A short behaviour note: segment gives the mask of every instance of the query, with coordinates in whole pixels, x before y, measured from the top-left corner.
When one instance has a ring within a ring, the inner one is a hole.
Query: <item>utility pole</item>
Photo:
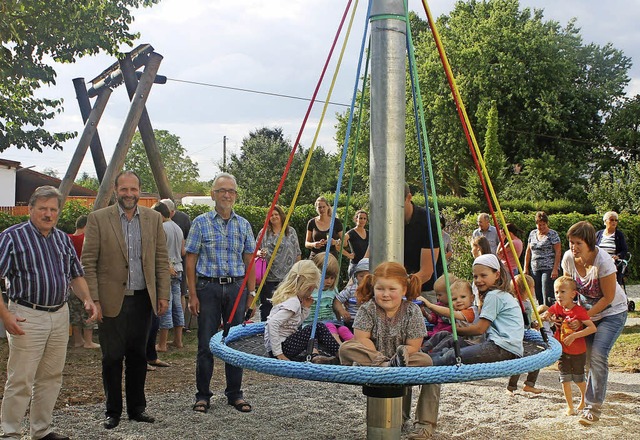
[[[223,172],[225,172],[227,171],[226,162],[226,143],[227,137],[225,136],[223,136]]]

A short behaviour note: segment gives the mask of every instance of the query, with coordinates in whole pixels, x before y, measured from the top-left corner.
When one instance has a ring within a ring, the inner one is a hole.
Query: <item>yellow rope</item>
[[[355,0],[352,12],[336,67],[323,107],[320,119],[300,177],[292,200],[273,252],[257,291],[258,292],[251,303],[251,308],[254,308],[260,295],[259,295],[266,281],[267,276],[275,259],[275,257],[282,241],[290,219],[292,215],[306,174],[323,124],[327,109],[330,103],[331,96],[337,80],[338,75],[347,45],[356,13],[359,0]]]
[[[453,74],[442,42],[434,20],[426,0],[422,0],[423,5],[433,34],[436,45],[440,48],[441,58],[444,68],[451,81],[452,89],[455,99],[459,106],[475,152],[492,199],[500,222],[507,233],[505,234],[509,244],[509,248],[513,255],[516,262],[519,273],[524,274],[523,269],[521,265],[511,236],[507,229],[506,220],[502,211],[494,189],[480,149],[463,102]],[[529,286],[525,281],[525,289],[532,306],[535,302]],[[534,315],[539,324],[542,328],[542,323],[536,307],[532,307]]]

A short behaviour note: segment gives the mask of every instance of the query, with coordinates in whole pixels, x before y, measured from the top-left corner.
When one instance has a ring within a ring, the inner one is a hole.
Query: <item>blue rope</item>
[[[326,268],[328,264],[334,226],[337,213],[337,207],[339,203],[339,196],[343,178],[354,112],[355,104],[357,100],[358,85],[362,66],[362,62],[367,40],[368,26],[368,20],[366,20],[364,28],[358,64],[356,72],[356,77],[350,109],[344,144],[341,159],[340,167],[334,200],[330,225],[325,253],[318,294],[310,338],[310,341],[314,340],[320,310],[319,306],[322,296],[323,287],[326,274]],[[369,0],[366,17],[369,17],[373,0]]]
[[[553,364],[560,358],[562,351],[560,343],[554,338],[550,338],[549,346],[539,353],[512,360],[489,363],[473,364],[464,364],[456,366],[408,367],[361,367],[315,364],[308,362],[287,361],[250,354],[235,350],[225,345],[252,336],[261,335],[264,331],[264,322],[232,327],[223,344],[221,331],[215,334],[210,341],[210,350],[215,356],[232,365],[272,375],[309,380],[360,385],[408,385],[454,383],[510,376],[540,369]],[[528,329],[525,333],[525,340],[534,342],[542,347],[545,345],[539,332]]]

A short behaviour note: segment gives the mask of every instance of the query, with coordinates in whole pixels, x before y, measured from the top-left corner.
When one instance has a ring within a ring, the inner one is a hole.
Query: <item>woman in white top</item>
[[[608,355],[613,345],[623,330],[627,315],[627,307],[625,293],[616,281],[616,267],[609,254],[596,246],[596,233],[594,227],[585,220],[573,225],[567,233],[570,249],[563,255],[562,264],[564,274],[572,277],[577,283],[579,304],[587,309],[589,315],[597,328],[597,333],[585,337],[588,348],[588,363],[590,367],[587,378],[586,404],[579,423],[589,425],[599,420],[602,406],[605,398],[608,378]]]
[[[624,234],[618,228],[618,214],[614,211],[608,211],[603,217],[605,228],[596,232],[596,245],[607,252],[613,259],[618,269],[617,280],[619,284],[623,284],[621,268],[619,264],[622,260],[628,259],[628,248]]]

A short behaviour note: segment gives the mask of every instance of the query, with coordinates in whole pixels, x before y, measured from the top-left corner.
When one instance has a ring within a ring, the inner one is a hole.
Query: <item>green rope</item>
[[[452,333],[455,341],[458,340],[453,306],[451,298],[450,285],[448,273],[448,267],[444,250],[444,242],[442,234],[442,229],[440,221],[440,214],[433,170],[433,166],[430,151],[425,119],[424,109],[418,77],[416,70],[416,63],[410,22],[409,18],[408,1],[404,0],[406,17],[408,42],[408,51],[411,62],[410,65],[410,74],[414,79],[415,91],[419,110],[420,126],[425,142],[425,157],[429,174],[429,179],[435,215],[437,233],[440,249],[440,257],[442,261],[446,289],[449,301],[449,308],[452,327]],[[433,261],[434,269],[437,263]]]
[[[351,198],[355,166],[355,160],[356,158],[362,124],[362,118],[364,110],[364,101],[370,57],[370,47],[371,39],[369,39],[369,48],[367,51],[367,56],[365,64],[365,69],[363,79],[363,84],[360,99],[358,118],[358,124],[356,130],[355,142],[351,153],[350,176],[345,209],[345,225],[349,218],[350,198]],[[343,253],[339,252],[338,267],[341,267]],[[341,246],[341,250],[343,246],[346,232],[342,235]],[[339,280],[339,273],[336,281],[336,285]]]

